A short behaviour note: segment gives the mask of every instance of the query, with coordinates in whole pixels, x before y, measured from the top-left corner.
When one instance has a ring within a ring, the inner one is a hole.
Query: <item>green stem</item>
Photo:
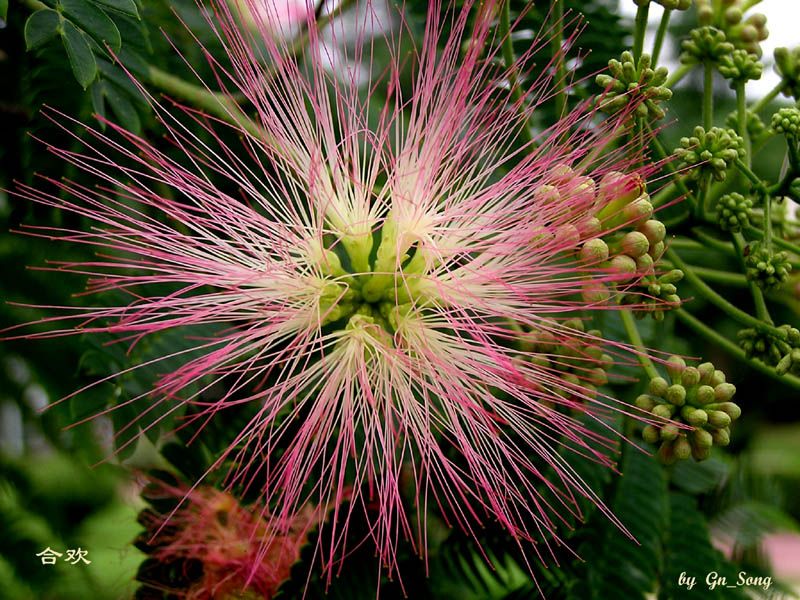
[[[737,115],[739,134],[743,138],[745,147],[745,157],[744,162],[747,167],[751,167],[751,143],[747,123],[746,109],[745,88],[745,80],[736,81]]]
[[[672,311],[676,314],[677,318],[703,336],[717,346],[724,349],[730,354],[739,360],[747,364],[754,369],[794,388],[800,389],[800,378],[788,374],[780,376],[771,368],[759,361],[748,358],[742,349],[710,327],[705,324],[682,308],[677,308]]]
[[[638,360],[650,379],[659,378],[659,374],[650,358],[647,354],[644,347],[643,341],[639,332],[634,318],[630,310],[622,308],[619,312],[623,325],[632,344],[636,350],[636,356]]]
[[[736,256],[736,252],[733,246],[729,243],[723,242],[723,241],[704,232],[701,228],[696,227],[692,229],[692,234],[702,242],[707,247],[711,247],[732,256]]]
[[[744,325],[748,326],[769,334],[780,334],[779,330],[771,322],[765,322],[751,315],[735,306],[720,295],[697,276],[691,268],[678,254],[673,248],[668,248],[664,256],[683,271],[686,279],[704,298],[716,306],[733,319]]]
[[[751,168],[739,159],[737,158],[735,162],[735,166],[748,178],[753,185],[755,189],[760,192],[766,192],[767,190],[762,181],[751,169]]]
[[[749,286],[754,303],[757,317],[761,322],[765,322],[772,325],[772,321],[767,308],[763,294],[761,290],[754,281],[749,281]],[[744,236],[738,232],[732,234],[733,242],[738,256],[743,269],[745,269],[744,258],[744,250],[746,243]]]
[[[751,111],[755,113],[759,112],[769,104],[783,89],[785,85],[783,81],[782,81],[777,85],[769,92],[762,98],[758,101],[751,107]]]
[[[704,127],[707,133],[711,129],[713,121],[713,67],[711,62],[707,60],[704,63],[704,77],[703,100],[703,119]]]
[[[703,279],[715,283],[737,287],[747,287],[748,283],[746,277],[741,274],[693,265],[689,265],[690,269],[697,275]]]
[[[521,116],[521,140],[525,146],[530,145],[533,141],[527,117],[525,113],[525,107],[521,89],[519,85],[513,49],[512,39],[510,33],[510,11],[509,7],[511,0],[506,0],[503,4],[500,20],[500,30],[502,41],[502,46],[503,58],[508,76],[512,97],[514,101],[518,106],[518,110]]]
[[[664,9],[654,42],[652,54],[651,67],[655,69],[658,61],[669,22],[672,10],[668,9]]]
[[[552,24],[555,30],[551,43],[551,50],[553,58],[556,62],[555,80],[556,92],[555,99],[556,109],[557,115],[564,115],[566,111],[567,100],[566,96],[565,85],[566,72],[563,58],[563,0],[555,0],[552,9],[551,14]]]
[[[671,183],[678,187],[678,189],[683,196],[689,198],[694,198],[691,193],[683,182],[681,176],[676,175],[676,169],[670,160],[668,160],[668,156],[665,150],[655,134],[654,135],[648,124],[648,129],[651,146],[655,152],[657,158],[661,161],[663,165],[674,177]],[[657,207],[656,203],[653,207]]]
[[[649,6],[650,2],[647,2],[639,5],[637,11],[635,19],[633,54],[634,60],[637,65],[643,51],[644,41],[646,31],[648,22]]]
[[[681,64],[668,78],[664,85],[665,87],[670,88],[674,87],[678,83],[690,72],[694,65],[692,64]]]

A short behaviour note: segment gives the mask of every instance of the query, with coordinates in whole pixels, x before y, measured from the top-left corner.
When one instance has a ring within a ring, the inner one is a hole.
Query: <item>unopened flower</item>
[[[587,104],[540,136],[538,147],[512,153],[514,138],[542,97],[534,86],[517,101],[497,92],[509,78],[488,42],[499,2],[467,2],[446,21],[451,35],[438,43],[441,5],[432,3],[410,90],[398,80],[406,55],[397,39],[389,39],[388,99],[365,94],[358,84],[372,61],[359,59],[336,70],[349,76],[332,78],[316,40],[321,31],[309,22],[310,43],[302,62],[286,53],[285,42],[266,35],[256,43],[237,28],[237,17],[226,2],[215,4],[216,29],[233,65],[225,72],[258,114],[254,125],[235,113],[243,148],[227,147],[204,118],[195,119],[214,143],[196,137],[152,100],[183,159],[176,159],[149,142],[113,126],[125,144],[89,129],[95,144],[85,155],[56,149],[56,154],[106,182],[94,189],[55,180],[56,195],[21,185],[21,196],[82,215],[96,223],[90,231],[30,230],[34,233],[102,248],[102,258],[61,268],[93,276],[88,291],[129,294],[130,301],[71,312],[76,325],[30,337],[100,332],[134,340],[179,326],[188,336],[219,325],[218,335],[196,339],[190,351],[170,353],[164,359],[184,358],[183,366],[166,372],[138,402],[147,405],[134,425],[146,431],[157,426],[162,413],[191,405],[198,423],[243,404],[252,408],[249,422],[235,434],[213,467],[228,466],[228,484],[259,487],[270,512],[267,528],[281,528],[310,504],[325,508],[338,504],[348,489],[354,505],[378,506],[370,534],[383,564],[393,571],[398,537],[405,536],[425,555],[425,512],[436,506],[453,522],[470,530],[486,519],[496,520],[520,541],[554,536],[557,508],[541,501],[541,485],[555,492],[553,499],[579,514],[579,497],[600,501],[561,455],[564,447],[604,464],[613,465],[613,434],[598,436],[570,411],[604,422],[615,402],[595,389],[605,379],[602,339],[559,321],[568,310],[608,310],[614,284],[632,277],[604,263],[622,253],[644,269],[638,262],[662,243],[663,229],[651,221],[639,177],[621,177],[631,163],[607,147],[624,117],[590,131]],[[541,350],[525,347],[526,337],[545,335],[570,352],[570,377],[542,362]],[[582,244],[628,224],[645,227],[615,242],[600,264],[582,256]],[[330,566],[347,530],[347,514],[331,522],[333,544],[325,551]],[[202,395],[216,383],[224,390],[212,402]],[[528,56],[512,67],[522,73]]]

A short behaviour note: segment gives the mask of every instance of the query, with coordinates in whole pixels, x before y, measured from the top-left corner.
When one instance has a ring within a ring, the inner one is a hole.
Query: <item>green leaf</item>
[[[97,67],[95,59],[85,34],[76,27],[69,20],[62,20],[62,26],[61,37],[65,48],[75,77],[79,84],[85,89],[90,85],[95,78],[97,73]]]
[[[55,10],[45,9],[32,13],[25,24],[24,34],[27,50],[31,51],[41,46],[54,37],[59,31],[60,16]]]
[[[101,80],[94,84],[93,88],[99,86],[102,97],[109,102],[108,103],[115,116],[118,123],[127,130],[138,135],[141,131],[141,122],[135,107],[127,95],[114,84],[105,80]],[[102,111],[95,109],[97,114],[103,118],[106,118],[104,107]],[[95,99],[93,94],[93,103],[94,105]]]
[[[60,4],[65,14],[69,16],[71,20],[91,36],[105,49],[105,43],[109,45],[114,52],[119,52],[121,45],[121,38],[118,28],[110,18],[101,10],[85,0],[60,0]]]
[[[105,129],[105,123],[101,120],[106,118],[105,103],[103,88],[103,81],[97,81],[91,85],[90,89],[92,105],[94,113],[101,119],[100,125],[103,130]]]
[[[111,9],[136,18],[141,19],[136,4],[133,0],[91,0],[96,4],[98,4],[105,8]]]
[[[0,0],[0,20],[5,21],[6,21],[7,17],[8,4],[8,0]]]

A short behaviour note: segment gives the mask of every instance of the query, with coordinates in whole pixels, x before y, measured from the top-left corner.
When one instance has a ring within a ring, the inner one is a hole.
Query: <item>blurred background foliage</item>
[[[640,545],[636,545],[587,502],[585,526],[564,515],[575,528],[564,535],[583,560],[556,545],[549,570],[524,555],[507,533],[490,523],[480,532],[481,546],[431,515],[429,578],[409,547],[401,557],[404,589],[396,582],[378,581],[370,551],[360,550],[327,592],[329,598],[373,598],[380,583],[382,598],[532,598],[541,590],[549,598],[642,598],[656,588],[660,598],[743,597],[741,589],[690,594],[676,584],[681,571],[765,574],[771,569],[761,544],[769,532],[798,530],[800,486],[800,404],[792,390],[743,367],[668,316],[663,322],[642,322],[645,341],[667,352],[706,358],[730,375],[744,413],[728,449],[704,463],[683,462],[666,470],[636,446],[626,446],[620,459],[621,478],[567,452],[568,459],[618,516]],[[142,531],[135,515],[147,505],[138,495],[141,480],[130,469],[162,467],[189,480],[206,469],[219,449],[215,428],[235,427],[235,423],[218,421],[187,448],[188,430],[174,442],[161,437],[174,428],[171,419],[149,431],[139,444],[130,443],[138,431],[134,426],[114,439],[113,430],[136,416],[124,410],[72,427],[68,426],[144,391],[158,373],[154,368],[99,385],[42,413],[43,407],[105,376],[158,355],[159,348],[178,348],[187,343],[179,334],[164,333],[138,345],[132,350],[111,341],[69,336],[37,341],[19,339],[0,341],[0,467],[0,530],[6,532],[0,552],[0,598],[73,600],[127,598],[136,593],[136,575],[146,555],[131,544]],[[59,0],[56,18],[70,21],[57,32],[46,14],[25,31],[30,14],[57,6],[26,0],[9,4],[0,37],[0,189],[35,181],[37,174],[94,184],[90,178],[47,151],[48,145],[77,150],[86,131],[64,118],[57,125],[40,112],[44,105],[89,124],[98,113],[147,138],[165,152],[174,154],[142,96],[102,42],[109,42],[126,68],[156,95],[159,72],[195,81],[187,62],[207,81],[215,81],[202,52],[181,21],[213,55],[220,47],[193,1]],[[53,261],[85,260],[88,249],[18,234],[21,224],[82,228],[79,217],[21,200],[0,190],[0,329],[44,318],[50,312],[30,305],[77,305],[104,300],[78,295],[86,283],[79,278],[37,269]],[[571,23],[579,11],[586,17],[569,63],[577,83],[572,102],[596,92],[592,76],[630,44],[631,22],[619,16],[617,0],[569,1],[565,18]],[[690,78],[674,91],[662,137],[670,149],[699,122],[698,81]],[[514,40],[517,53],[546,25],[547,3],[512,2],[512,21],[523,12]],[[300,598],[314,560],[312,538],[279,597]],[[35,554],[45,549],[87,548],[91,564],[43,566]],[[733,339],[736,333],[715,308],[694,297],[692,313]],[[774,175],[782,159],[782,146],[775,139],[756,157],[755,170]],[[778,298],[777,323],[797,322],[797,297]],[[428,2],[411,0],[405,4],[412,26],[421,29]],[[608,338],[624,339],[621,323],[611,314],[599,326]],[[719,122],[735,108],[732,94],[714,98]],[[615,384],[615,393],[631,402],[642,390],[641,383]],[[677,37],[687,32],[695,18],[691,10],[671,24]],[[726,267],[723,257],[714,265],[700,248],[686,259],[710,267]],[[556,108],[551,102],[535,115],[539,126],[552,121]],[[306,598],[324,597],[325,584],[312,578]],[[138,593],[140,598],[166,598],[151,584]],[[168,586],[173,573],[149,574]],[[687,284],[680,293],[685,299],[695,296]],[[731,289],[732,299],[747,291]],[[247,419],[246,411],[229,419]],[[619,375],[639,375],[618,368]]]

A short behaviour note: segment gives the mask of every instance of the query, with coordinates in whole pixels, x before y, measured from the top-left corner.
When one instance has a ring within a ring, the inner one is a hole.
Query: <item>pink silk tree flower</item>
[[[562,510],[581,516],[578,499],[588,498],[619,524],[564,457],[564,447],[613,468],[617,441],[607,419],[620,411],[645,419],[637,410],[595,392],[594,365],[586,353],[584,374],[567,380],[555,367],[559,354],[541,350],[544,337],[555,347],[593,347],[607,342],[562,322],[575,311],[614,310],[608,298],[621,274],[600,265],[609,257],[580,251],[586,242],[624,224],[615,215],[643,190],[625,149],[609,150],[608,141],[624,134],[625,117],[600,123],[587,102],[527,143],[519,134],[552,91],[552,67],[537,75],[528,66],[533,53],[550,43],[545,33],[509,69],[501,66],[495,22],[502,3],[491,0],[448,9],[431,2],[423,38],[410,55],[404,19],[373,41],[374,21],[386,16],[364,1],[352,32],[333,19],[328,35],[369,41],[345,55],[326,56],[320,28],[309,11],[307,48],[296,57],[249,0],[257,28],[240,28],[241,17],[228,2],[216,2],[205,11],[228,56],[208,58],[220,87],[247,99],[253,118],[225,102],[227,125],[188,108],[175,111],[148,97],[182,158],[112,124],[109,134],[88,127],[87,151],[51,150],[103,182],[92,189],[69,181],[50,181],[56,192],[20,185],[18,195],[72,212],[94,222],[85,232],[30,226],[28,233],[98,248],[96,261],[60,265],[59,270],[90,275],[89,291],[128,294],[130,302],[69,309],[49,320],[64,325],[28,338],[104,332],[131,341],[179,327],[193,344],[162,358],[185,362],[154,381],[151,391],[127,402],[141,408],[139,418],[128,427],[156,428],[162,415],[193,408],[191,419],[203,424],[227,408],[253,406],[252,419],[231,437],[209,472],[224,471],[227,489],[257,486],[270,519],[282,524],[313,504],[318,527],[328,527],[327,572],[346,551],[344,540],[352,510],[368,513],[371,537],[384,568],[394,572],[399,538],[407,538],[421,556],[426,556],[426,514],[435,508],[454,524],[469,530],[495,519],[521,542],[554,538]],[[380,41],[389,49],[389,68],[374,74],[372,50]],[[252,557],[253,578],[272,543],[267,534]],[[193,331],[211,324],[225,327],[213,338],[193,336]],[[514,98],[507,85],[523,78],[529,91]],[[585,414],[610,432],[600,436],[577,415]],[[211,403],[202,394],[221,381],[225,390]],[[241,146],[230,146],[230,128],[242,138]],[[619,344],[611,351],[621,356],[629,350]],[[186,125],[187,114],[203,135]]]
[[[149,509],[141,513],[140,521],[147,531],[139,540],[148,551],[149,556],[160,564],[177,565],[185,577],[185,589],[170,589],[170,582],[159,581],[160,569],[140,571],[139,578],[145,587],[170,592],[188,600],[224,600],[236,597],[269,599],[275,596],[281,583],[289,577],[292,564],[298,560],[302,546],[307,542],[307,534],[317,520],[317,512],[310,504],[290,519],[272,520],[261,506],[244,507],[229,493],[204,485],[192,489],[155,482],[149,485],[146,492],[152,499],[180,504],[172,514],[160,514]],[[249,593],[245,596],[239,596],[246,585]],[[263,557],[256,563],[252,557],[259,554]],[[263,539],[269,539],[269,543],[262,548]]]

